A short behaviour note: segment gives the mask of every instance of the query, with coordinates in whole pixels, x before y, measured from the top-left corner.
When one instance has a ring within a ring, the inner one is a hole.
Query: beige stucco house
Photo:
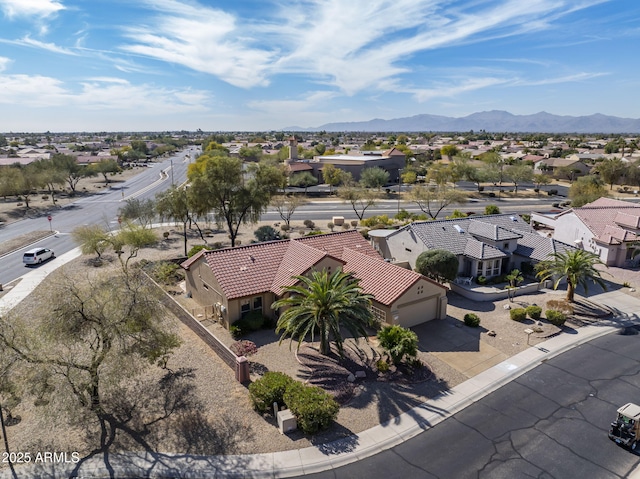
[[[186,272],[186,292],[203,306],[212,306],[219,321],[227,327],[251,311],[257,310],[267,317],[276,317],[278,312],[271,309],[271,304],[283,294],[283,287],[295,284],[293,276],[306,274],[314,270],[326,270],[330,272],[340,269],[357,277],[364,292],[374,295],[372,310],[374,317],[383,323],[394,324],[409,327],[434,319],[446,317],[447,290],[444,286],[417,273],[386,262],[356,230],[287,240],[260,243],[241,247],[211,251],[203,250],[181,264]]]

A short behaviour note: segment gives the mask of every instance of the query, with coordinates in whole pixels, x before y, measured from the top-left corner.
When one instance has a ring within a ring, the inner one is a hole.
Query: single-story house
[[[341,269],[359,278],[363,291],[374,296],[372,310],[374,317],[383,323],[398,324],[404,327],[410,327],[434,319],[445,318],[447,304],[446,287],[413,271],[386,262],[358,231],[350,231],[253,244],[240,247],[209,251],[204,249],[181,264],[186,272],[186,292],[203,306],[213,306],[219,321],[227,327],[251,311],[258,310],[267,317],[277,317],[278,312],[271,309],[271,304],[285,294],[283,287],[295,284],[295,275],[304,275],[313,270],[326,270],[330,272]]]
[[[557,240],[596,253],[604,263],[610,266],[629,266],[632,262],[635,250],[640,248],[637,244],[640,239],[640,205],[631,202],[607,198],[600,198],[591,203],[554,214],[547,214],[539,212],[532,213],[531,221],[544,225],[553,230],[552,237]]]
[[[584,175],[589,173],[592,167],[586,164],[582,159],[574,157],[560,158],[551,157],[538,160],[539,161],[534,162],[534,172],[547,174],[555,176],[559,175],[561,169],[566,169],[574,173],[574,175],[564,175],[567,177]]]
[[[515,268],[523,269],[522,263],[534,264],[547,258],[550,253],[572,249],[571,245],[540,235],[518,215],[501,214],[475,216],[464,218],[418,222],[411,223],[397,230],[369,231],[372,244],[385,258],[393,262],[408,262],[413,268],[417,258],[422,252],[435,249],[444,249],[455,254],[459,260],[458,275],[465,277],[485,276],[489,278],[508,273]]]

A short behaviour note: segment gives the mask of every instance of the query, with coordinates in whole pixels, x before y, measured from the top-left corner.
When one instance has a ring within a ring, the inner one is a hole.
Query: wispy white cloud
[[[413,70],[409,62],[413,56],[437,49],[523,34],[550,28],[554,21],[570,13],[608,0],[579,0],[559,2],[550,0],[479,0],[463,4],[440,0],[327,0],[307,0],[280,2],[274,16],[259,19],[241,19],[223,10],[175,0],[145,0],[145,4],[156,12],[149,24],[128,28],[124,33],[131,42],[122,46],[123,50],[159,60],[183,65],[194,70],[211,74],[233,85],[246,88],[266,85],[274,74],[309,74],[314,81],[334,87],[349,95],[368,89],[383,90],[388,79],[399,78]]]
[[[544,85],[565,83],[578,82],[595,78],[610,75],[609,73],[603,72],[581,72],[579,73],[557,77],[548,78],[537,80],[517,80],[513,82],[513,85],[520,86],[539,86]]]
[[[449,84],[441,84],[431,88],[417,88],[413,89],[409,88],[403,91],[413,94],[414,98],[420,102],[425,102],[437,98],[455,97],[461,94],[485,88],[508,83],[508,80],[504,79],[487,77],[488,78],[472,78],[459,80],[457,83]]]
[[[122,50],[168,62],[183,65],[194,70],[211,74],[233,85],[241,87],[248,87],[268,84],[265,72],[267,66],[273,59],[273,52],[252,46],[256,41],[245,28],[240,28],[235,17],[221,10],[202,6],[189,5],[171,0],[146,2],[161,13],[153,18],[150,25],[127,28],[124,35],[134,43],[122,46]]]
[[[33,39],[29,35],[22,38],[23,39],[8,41],[11,43],[19,45],[22,45],[45,50],[55,53],[58,53],[66,55],[77,55],[77,53],[67,48],[59,46],[54,43],[48,43]]]
[[[133,85],[123,79],[108,77],[104,78],[98,77],[85,80],[76,85],[67,84],[55,78],[38,75],[33,76],[20,74],[16,75],[0,75],[0,104],[21,104],[27,107],[40,108],[55,107],[74,108],[78,110],[107,111],[129,111],[143,108],[147,114],[154,113],[158,114],[202,111],[206,110],[205,104],[210,100],[207,92],[188,89],[170,89],[147,84]]]
[[[47,17],[65,9],[65,7],[61,2],[53,0],[0,0],[0,8],[8,18],[19,17],[38,17],[42,18]]]
[[[13,61],[9,58],[5,57],[0,57],[0,72],[1,72],[7,69],[8,65]]]

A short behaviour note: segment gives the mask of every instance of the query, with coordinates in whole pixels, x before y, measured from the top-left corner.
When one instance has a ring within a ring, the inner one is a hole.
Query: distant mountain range
[[[461,118],[424,114],[408,117],[388,120],[380,119],[358,122],[341,122],[329,123],[316,127],[309,128],[293,127],[284,128],[285,131],[331,131],[335,132],[348,131],[377,132],[462,132],[483,130],[489,132],[554,133],[640,133],[640,119],[633,119],[597,114],[586,116],[561,116],[543,112],[530,115],[515,115],[505,111],[495,111],[479,112]]]

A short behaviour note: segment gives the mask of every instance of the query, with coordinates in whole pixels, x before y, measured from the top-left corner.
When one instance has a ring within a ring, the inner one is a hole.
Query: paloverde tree
[[[82,420],[83,427],[100,442],[95,445],[96,451],[105,451],[112,444],[118,430],[136,427],[125,416],[133,411],[113,407],[112,401],[122,388],[135,381],[140,373],[154,364],[164,367],[168,358],[181,341],[171,332],[164,320],[157,294],[150,289],[140,274],[121,274],[117,276],[101,277],[79,281],[66,278],[56,283],[45,293],[47,307],[36,317],[3,316],[0,320],[0,350],[17,358],[23,380],[28,382],[30,390],[45,392],[44,398],[66,407],[76,422]],[[136,407],[147,408],[145,403]]]
[[[313,342],[317,333],[320,337],[320,353],[327,356],[331,350],[330,343],[334,342],[339,354],[343,354],[343,340],[341,328],[345,329],[357,340],[361,337],[368,338],[367,327],[372,320],[371,303],[373,296],[363,292],[358,279],[347,273],[337,270],[333,274],[323,271],[312,271],[309,276],[293,276],[299,282],[295,285],[283,288],[283,292],[289,296],[272,303],[272,309],[284,308],[278,320],[276,332],[282,331],[281,342],[287,337],[298,341],[298,350],[302,342],[308,335]]]
[[[311,173],[307,171],[293,174],[289,177],[289,186],[304,188],[306,195],[308,186],[314,186],[318,184],[318,179]]]
[[[417,185],[412,188],[409,197],[418,207],[432,219],[436,219],[443,209],[452,204],[463,204],[468,201],[468,197],[465,192],[451,188],[443,184],[435,186],[423,185]]]
[[[36,169],[38,177],[38,183],[47,188],[49,194],[53,205],[57,204],[55,199],[56,188],[65,184],[65,177],[62,171],[55,167],[55,166],[51,160],[40,160],[33,163],[35,169]]]
[[[333,193],[332,188],[340,185],[343,180],[343,171],[332,164],[327,164],[323,166],[322,171],[323,181],[330,186],[330,195]]]
[[[574,302],[575,289],[579,286],[583,286],[586,294],[588,290],[589,283],[600,285],[606,292],[607,288],[605,281],[601,278],[601,271],[595,268],[595,265],[605,265],[597,255],[588,251],[576,249],[571,251],[551,253],[546,260],[537,264],[536,267],[537,272],[536,276],[542,281],[549,279],[554,280],[554,289],[557,289],[560,283],[565,279],[567,283],[567,301]]]
[[[278,213],[287,226],[290,227],[291,217],[298,208],[306,204],[307,200],[301,196],[293,195],[277,195],[272,197],[271,201],[271,205]]]
[[[529,182],[533,179],[533,170],[530,166],[520,163],[522,164],[517,164],[506,167],[505,171],[505,175],[508,179],[512,181],[514,185],[514,193],[517,194],[518,189],[518,185]]]
[[[94,174],[98,174],[102,175],[106,186],[109,182],[108,174],[114,174],[122,170],[121,169],[116,160],[109,158],[103,158],[97,162],[90,164],[87,168]]]
[[[191,220],[189,198],[188,191],[184,188],[173,185],[163,192],[156,195],[155,202],[155,207],[158,214],[162,219],[169,219],[182,224],[183,228],[184,244],[184,255],[187,256],[187,225]]]
[[[193,199],[193,205],[198,216],[203,216],[212,211],[216,221],[225,225],[230,237],[232,247],[235,245],[240,225],[257,222],[269,204],[272,196],[280,186],[270,169],[258,167],[252,173],[251,177],[246,177],[243,171],[241,159],[227,157],[212,157],[205,154],[200,156],[195,163],[189,165],[188,177],[190,182],[190,195]]]
[[[104,230],[98,225],[84,225],[76,228],[72,231],[72,237],[80,246],[82,254],[88,255],[94,253],[97,255],[97,261],[100,261],[103,253],[112,246],[109,233]]]
[[[440,282],[448,281],[452,281],[456,278],[459,266],[459,262],[457,256],[452,252],[442,249],[427,250],[420,254],[416,260],[416,271],[425,276]]]
[[[607,191],[599,178],[593,175],[589,175],[578,178],[571,186],[568,194],[574,207],[579,207],[603,197],[607,197]]]
[[[377,200],[376,193],[367,189],[355,186],[343,186],[338,191],[338,195],[345,203],[349,203],[360,221],[362,220],[367,209],[375,205]]]
[[[56,154],[52,156],[52,161],[55,167],[64,175],[66,183],[67,183],[71,191],[71,195],[75,195],[78,182],[84,177],[96,174],[83,165],[78,164],[76,158],[70,155],[62,154]]]
[[[378,190],[386,184],[388,184],[390,176],[388,172],[382,168],[378,167],[372,167],[368,168],[364,168],[361,172],[360,177],[360,184],[367,188],[374,188]]]
[[[143,227],[149,227],[156,216],[156,210],[154,201],[151,199],[141,200],[136,198],[126,200],[125,205],[118,210],[119,215],[123,221],[136,221]]]
[[[609,158],[601,161],[595,168],[604,182],[610,185],[610,190],[612,189],[614,184],[624,175],[627,169],[627,165],[619,158]]]

